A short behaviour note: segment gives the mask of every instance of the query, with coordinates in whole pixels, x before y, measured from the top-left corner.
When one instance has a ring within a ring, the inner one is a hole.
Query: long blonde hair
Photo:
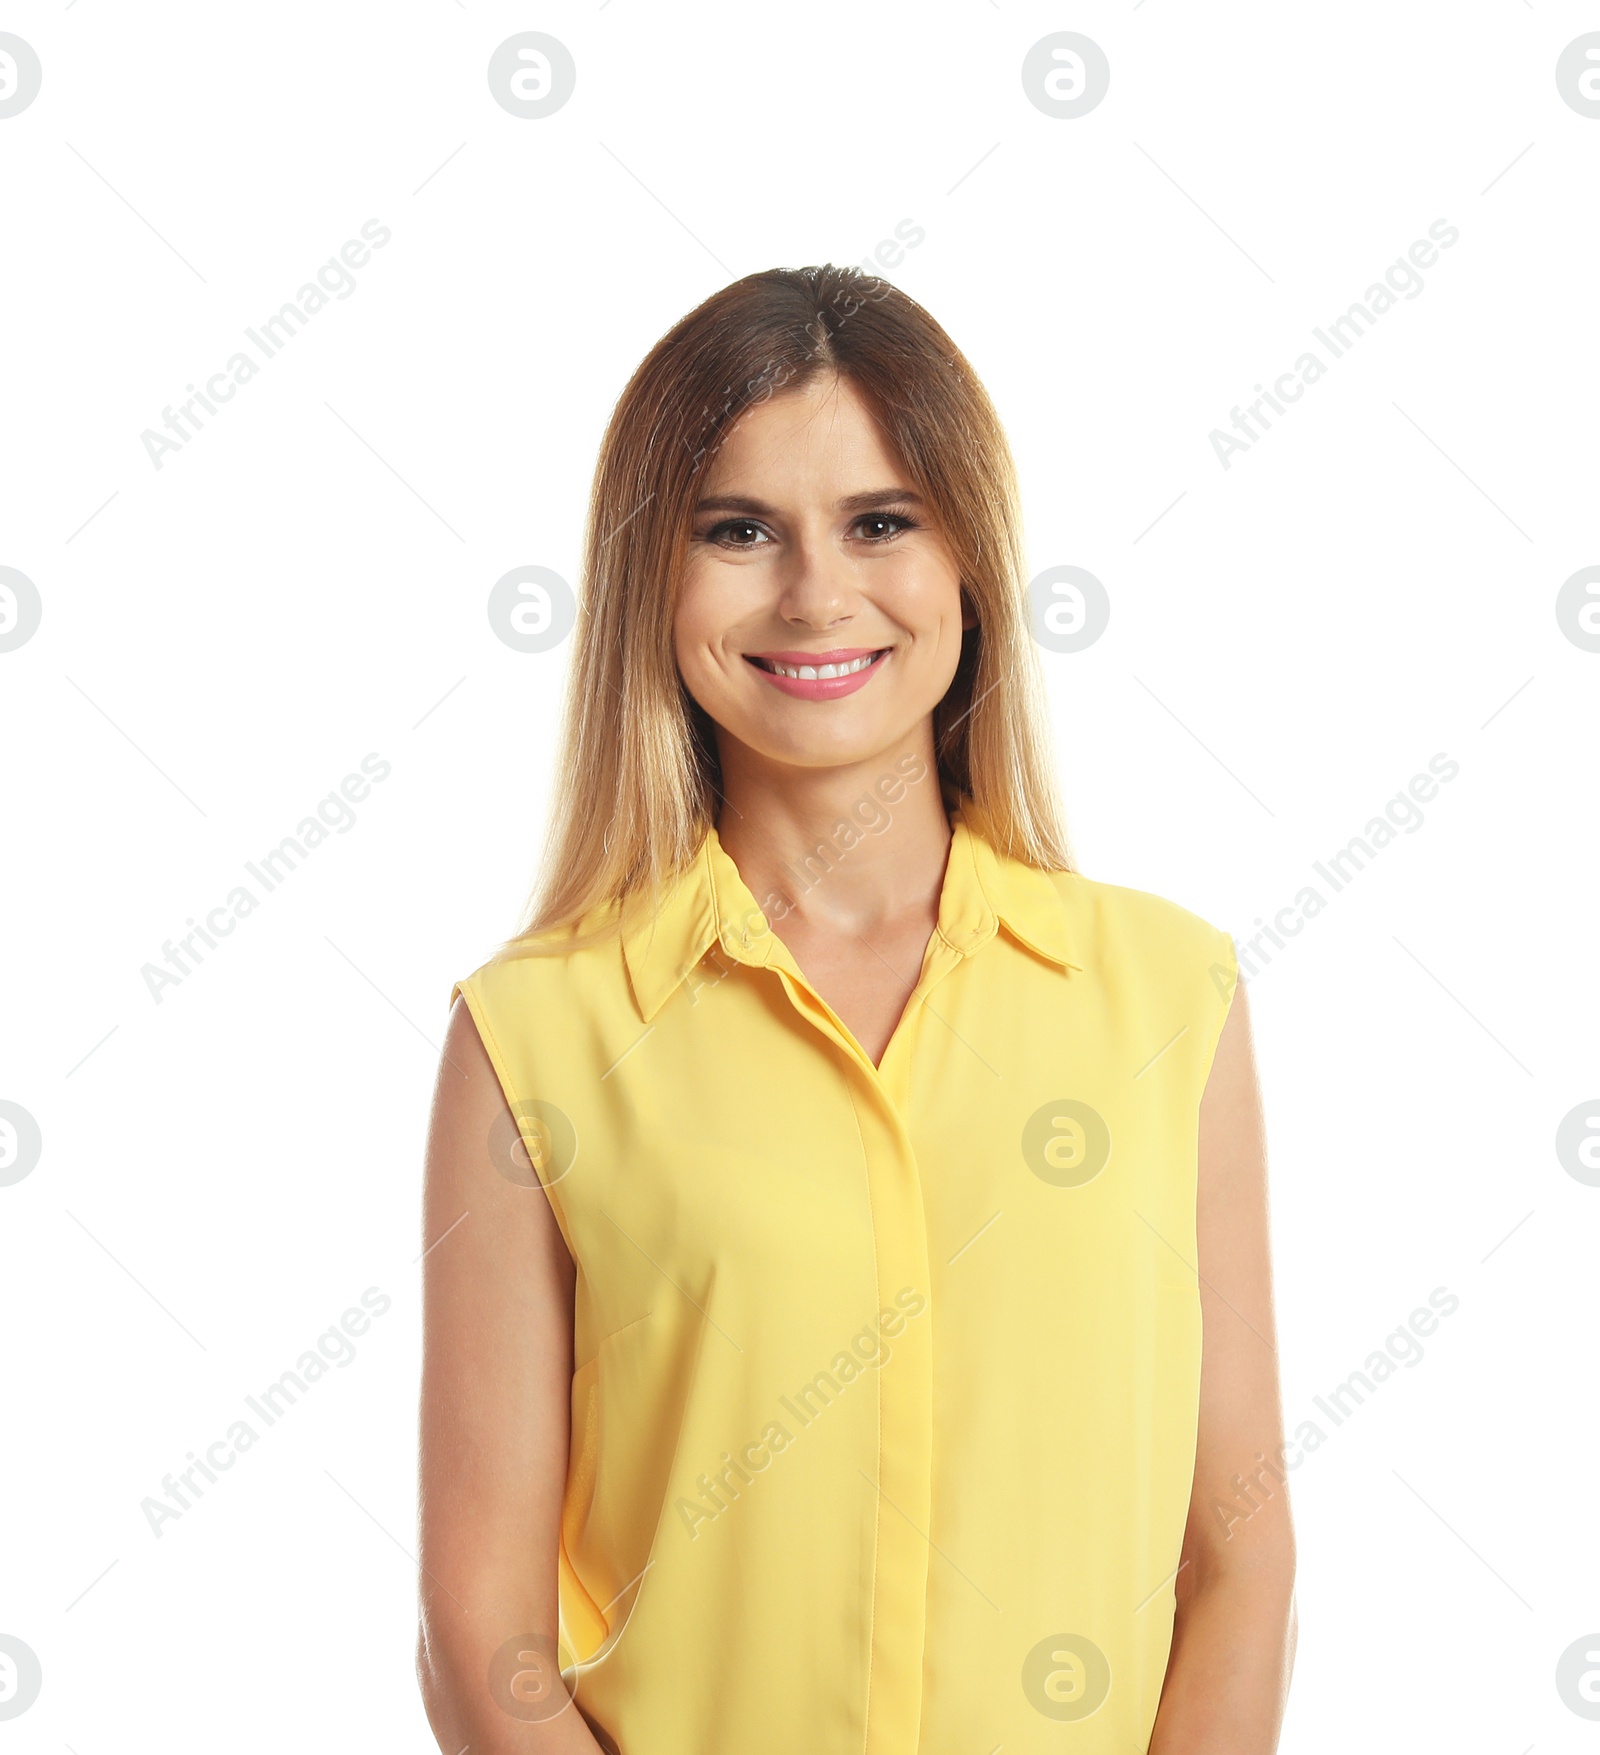
[[[994,406],[967,360],[932,316],[904,292],[855,268],[826,265],[752,273],[710,296],[663,335],[639,365],[615,406],[602,441],[589,502],[574,645],[565,698],[556,791],[539,875],[511,952],[569,948],[615,928],[617,904],[637,891],[654,900],[697,851],[722,799],[720,767],[711,722],[681,682],[674,655],[673,617],[702,469],[741,412],[825,373],[846,377],[872,410],[914,488],[931,504],[977,618],[933,725],[942,796],[998,848],[1043,869],[1075,870],[1054,782],[1037,651],[1029,629],[1016,468]],[[597,909],[602,923],[580,934],[579,923]]]

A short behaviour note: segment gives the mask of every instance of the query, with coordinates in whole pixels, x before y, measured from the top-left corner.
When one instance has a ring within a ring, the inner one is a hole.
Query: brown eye
[[[869,534],[865,540],[876,543],[891,540],[904,530],[917,528],[916,522],[906,515],[889,512],[877,512],[864,515],[857,521],[858,525],[893,526],[880,534]]]
[[[755,541],[729,540],[730,532],[743,532],[761,534],[762,527],[750,518],[725,520],[708,530],[703,540],[731,547],[749,547],[760,546]]]

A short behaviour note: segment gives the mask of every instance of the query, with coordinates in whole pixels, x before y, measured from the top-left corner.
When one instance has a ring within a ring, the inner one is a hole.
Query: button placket
[[[911,1069],[927,996],[977,947],[957,948],[936,931],[917,981],[878,1068],[802,974],[779,940],[767,962],[780,977],[796,1010],[842,1048],[875,1102],[855,1104],[870,1205],[880,1308],[891,1308],[901,1287],[914,1287],[928,1300],[929,1316],[896,1336],[894,1358],[878,1373],[879,1451],[862,1485],[877,1500],[865,1755],[915,1755],[920,1741],[932,1507],[933,1425],[933,1350],[935,1329],[926,1215],[908,1113]]]

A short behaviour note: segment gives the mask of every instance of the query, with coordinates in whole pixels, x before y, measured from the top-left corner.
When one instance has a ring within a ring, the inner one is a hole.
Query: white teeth
[[[870,654],[855,660],[840,664],[825,664],[819,667],[806,665],[798,666],[787,666],[772,660],[767,661],[771,669],[778,675],[800,680],[828,679],[856,673],[875,662],[877,654]]]

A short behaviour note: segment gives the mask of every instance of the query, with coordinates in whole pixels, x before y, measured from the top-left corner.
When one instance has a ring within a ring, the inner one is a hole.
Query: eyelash
[[[895,522],[903,528],[883,536],[863,539],[874,545],[891,541],[905,531],[920,528],[918,521],[905,513],[886,510],[879,510],[860,515],[854,522],[858,524],[870,520]],[[724,520],[710,527],[699,540],[710,543],[719,543],[723,532],[740,527],[760,528],[759,521],[749,517],[738,517]],[[726,545],[749,549],[763,545],[747,543]]]

